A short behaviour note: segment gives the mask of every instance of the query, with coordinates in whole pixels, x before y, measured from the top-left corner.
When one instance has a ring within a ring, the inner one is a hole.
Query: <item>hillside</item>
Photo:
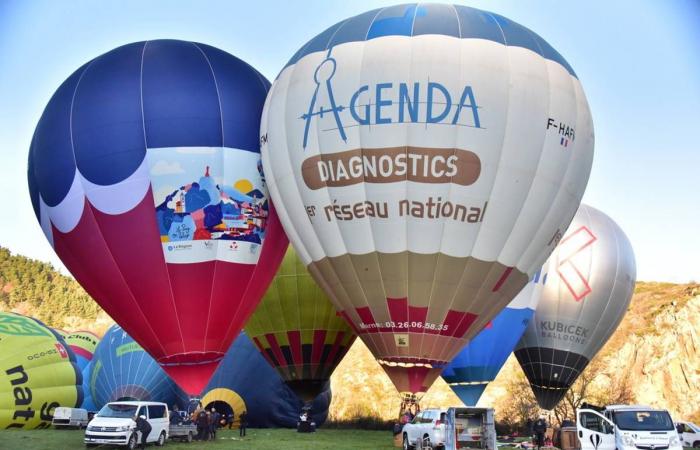
[[[577,405],[584,401],[599,404],[619,402],[635,402],[668,408],[676,419],[686,418],[700,421],[700,339],[700,284],[681,285],[666,283],[638,282],[628,312],[620,326],[606,345],[584,373],[556,412],[562,417],[572,416],[570,404]],[[331,407],[331,417],[346,418],[361,415],[371,415],[390,420],[398,413],[399,397],[385,394],[396,392],[388,378],[374,361],[366,347],[359,339],[336,370],[332,378],[334,398]],[[489,385],[481,400],[481,405],[495,406],[499,421],[515,423],[538,412],[525,378],[515,358],[511,356],[495,381]],[[423,399],[422,406],[448,406],[462,404],[445,383],[439,378]]]
[[[628,313],[616,332],[556,411],[559,417],[570,416],[572,408],[584,400],[600,404],[614,401],[643,403],[669,408],[675,418],[700,420],[700,405],[696,399],[700,398],[700,284],[679,284],[638,282]],[[71,277],[60,274],[49,264],[12,254],[0,246],[0,310],[9,310],[37,317],[51,326],[68,330],[87,329],[101,334],[112,324],[111,320]],[[392,384],[361,341],[357,340],[332,377],[333,401],[331,405],[331,417],[342,420],[368,416],[391,420],[398,413],[399,401]],[[497,378],[487,389],[481,404],[494,406],[501,421],[513,424],[536,412],[526,380],[515,359],[511,357]],[[460,405],[459,400],[442,380],[438,380],[422,401],[423,406]]]
[[[87,329],[101,334],[112,324],[111,320],[72,277],[66,276],[57,271],[52,265],[19,255],[14,255],[7,249],[0,246],[0,311],[11,311],[35,317],[55,328],[70,330]]]

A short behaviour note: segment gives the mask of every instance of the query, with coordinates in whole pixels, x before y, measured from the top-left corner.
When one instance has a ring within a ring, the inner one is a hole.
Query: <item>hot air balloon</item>
[[[90,331],[77,331],[66,335],[68,336],[64,339],[76,356],[77,366],[82,373],[92,359],[96,347],[99,342],[99,337]]]
[[[304,401],[311,401],[325,389],[333,371],[354,341],[355,335],[346,322],[339,316],[327,297],[314,281],[290,246],[274,279],[258,307],[247,323],[245,329],[262,354],[277,371],[290,388]]]
[[[187,405],[187,395],[179,388],[150,355],[119,326],[114,324],[106,333],[96,348],[87,384],[89,388],[89,394],[96,410],[100,409],[108,402],[126,400],[157,401],[166,403],[170,406],[177,403],[181,408]]]
[[[269,91],[261,123],[262,160],[269,187],[282,224],[303,263],[372,352],[400,392],[419,394],[426,391],[447,363],[513,299],[545,261],[576,211],[588,180],[593,156],[593,125],[586,99],[577,76],[561,55],[535,33],[499,15],[462,6],[437,4],[409,4],[376,9],[335,24],[304,45],[282,70]]]
[[[58,89],[49,102],[37,126],[29,153],[28,180],[33,207],[43,230],[61,260],[90,295],[190,394],[198,394],[263,294],[288,244],[271,204],[261,169],[258,138],[259,118],[269,83],[248,64],[218,49],[198,43],[169,40],[158,40],[124,45],[94,59],[75,71]]]
[[[296,427],[303,403],[265,359],[243,331],[232,345],[209,383],[201,400],[203,406],[208,409],[214,407],[224,415],[233,412],[236,419],[245,410],[247,414],[249,425],[254,428]],[[327,419],[331,396],[330,386],[328,383],[311,404],[312,419],[320,426]]]
[[[515,354],[529,381],[538,403],[544,409],[554,408],[581,373],[614,332],[626,312],[633,293],[636,279],[636,265],[632,246],[623,231],[610,217],[595,208],[582,204],[564,236],[542,270],[547,276],[535,314],[515,350]]]
[[[81,404],[83,395],[81,374],[77,367],[74,355],[60,336],[38,320],[14,313],[0,312],[0,429],[22,428],[20,429],[46,428],[51,425],[54,409],[59,406],[77,407]]]
[[[533,315],[539,299],[541,290],[547,279],[537,272],[533,278],[508,306],[497,315],[449,364],[443,371],[441,375],[466,406],[475,406],[478,402],[489,382],[493,381],[518,342]]]

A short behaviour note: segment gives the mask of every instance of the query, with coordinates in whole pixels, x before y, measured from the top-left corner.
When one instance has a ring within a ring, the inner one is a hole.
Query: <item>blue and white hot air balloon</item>
[[[170,407],[174,404],[184,407],[187,403],[188,397],[164,371],[155,360],[118,325],[114,325],[107,331],[95,350],[87,383],[89,390],[88,395],[92,402],[92,406],[97,410],[109,402],[123,400],[137,400],[166,402]]]
[[[489,383],[494,380],[524,332],[536,309],[541,293],[542,287],[546,283],[547,275],[538,271],[533,278],[508,306],[501,311],[450,363],[441,374],[443,378],[466,406],[475,406]]]

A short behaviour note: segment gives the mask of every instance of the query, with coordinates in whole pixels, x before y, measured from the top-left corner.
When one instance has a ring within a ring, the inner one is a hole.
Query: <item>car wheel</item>
[[[194,437],[192,431],[189,431],[186,437],[186,442],[190,443],[192,442]]]
[[[700,448],[700,441],[696,441],[694,442],[693,443],[693,448]]]
[[[156,443],[157,444],[155,445],[160,447],[165,445],[166,438],[166,434],[163,430],[160,434]]]
[[[137,446],[137,435],[136,433],[132,433],[127,443],[127,446],[129,450],[134,450]]]
[[[407,433],[404,433],[403,436],[403,450],[412,450],[413,448],[410,444],[409,442]]]

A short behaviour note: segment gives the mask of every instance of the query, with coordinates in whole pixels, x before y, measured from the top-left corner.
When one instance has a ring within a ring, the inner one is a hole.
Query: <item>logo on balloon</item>
[[[398,123],[446,124],[482,129],[478,106],[473,88],[466,84],[459,93],[451,92],[444,84],[434,81],[418,82],[386,82],[362,85],[354,91],[346,105],[339,103],[334,94],[332,80],[337,71],[338,63],[331,55],[332,47],[328,51],[325,58],[317,67],[313,75],[315,86],[307,111],[299,117],[304,121],[303,149],[307,147],[311,124],[314,118],[332,117],[334,125],[322,131],[336,131],[341,140],[347,142],[346,128],[353,126],[384,125]],[[346,121],[354,122],[347,126]]]

